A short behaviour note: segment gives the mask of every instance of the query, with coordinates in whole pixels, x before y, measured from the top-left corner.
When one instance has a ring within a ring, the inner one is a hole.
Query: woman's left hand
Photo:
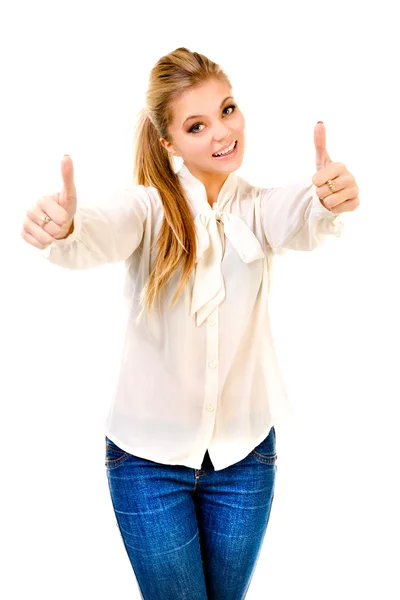
[[[337,214],[345,212],[354,211],[360,204],[360,200],[358,196],[359,190],[354,177],[347,169],[343,163],[335,162],[331,161],[326,149],[326,135],[324,123],[320,122],[315,126],[314,137],[314,141],[316,149],[316,166],[317,170],[312,179],[313,184],[315,185],[317,194],[322,204],[332,212]],[[336,187],[335,193],[331,191],[327,183],[328,180],[332,180]]]

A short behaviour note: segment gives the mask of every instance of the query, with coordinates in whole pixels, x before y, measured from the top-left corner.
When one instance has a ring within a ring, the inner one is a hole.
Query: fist
[[[56,239],[61,239],[67,237],[73,230],[73,221],[77,206],[77,198],[76,189],[74,181],[74,173],[72,159],[66,154],[61,163],[62,186],[61,191],[49,196],[41,196],[32,207],[27,210],[22,229],[21,236],[26,242],[39,249],[43,249],[50,245]]]

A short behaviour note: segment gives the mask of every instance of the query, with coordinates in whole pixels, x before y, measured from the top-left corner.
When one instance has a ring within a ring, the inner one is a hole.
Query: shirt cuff
[[[326,232],[334,235],[338,237],[342,234],[344,227],[344,223],[341,218],[342,214],[336,214],[322,204],[322,203],[316,192],[316,187],[313,183],[311,186],[311,191],[313,199],[312,204],[311,210],[313,214],[318,218],[320,218],[325,221],[326,225]]]

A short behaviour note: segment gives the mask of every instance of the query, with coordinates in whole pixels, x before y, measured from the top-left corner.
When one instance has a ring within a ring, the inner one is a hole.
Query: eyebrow
[[[183,127],[187,121],[193,118],[199,118],[205,116],[203,115],[192,115],[188,117],[187,117],[184,122],[182,126]],[[226,101],[231,98],[233,99],[233,96],[228,96],[221,102],[220,107],[221,108]]]

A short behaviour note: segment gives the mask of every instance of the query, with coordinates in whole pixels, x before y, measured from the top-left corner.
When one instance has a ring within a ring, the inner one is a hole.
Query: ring
[[[41,219],[42,225],[43,226],[49,222],[51,220],[49,216],[48,215],[44,215],[46,216]]]
[[[328,179],[327,183],[332,193],[334,193],[336,190],[336,186],[334,182],[335,181],[333,181],[329,179]]]

